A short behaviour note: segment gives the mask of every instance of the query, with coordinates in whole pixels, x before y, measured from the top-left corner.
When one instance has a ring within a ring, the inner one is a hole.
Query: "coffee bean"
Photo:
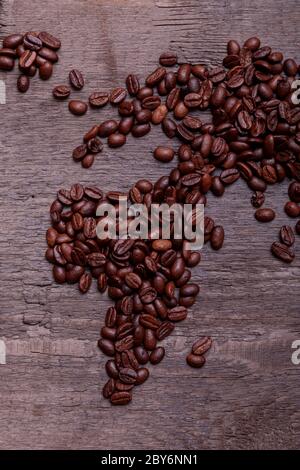
[[[168,319],[171,321],[175,322],[184,320],[187,316],[187,310],[186,308],[181,306],[177,306],[169,310],[168,315]]]
[[[48,61],[54,63],[58,61],[58,56],[56,52],[46,47],[43,47],[38,51],[38,55]]]
[[[35,61],[37,56],[35,51],[27,50],[25,51],[24,51],[19,60],[19,64],[22,70],[23,69],[28,69],[33,65]],[[1,61],[2,57],[0,57],[0,67],[1,65]]]
[[[60,49],[61,45],[61,41],[52,35],[46,32],[40,32],[38,36],[44,46],[54,50],[56,50]]]
[[[110,95],[109,99],[111,104],[116,105],[120,104],[126,97],[127,95],[127,93],[125,89],[121,87],[120,87],[113,89]]]
[[[286,225],[285,225],[281,227],[280,232],[280,238],[282,243],[290,247],[291,246],[294,244],[295,240],[295,236],[293,230],[290,226]]]
[[[30,85],[30,81],[28,77],[29,76],[24,75],[20,75],[17,82],[17,87],[20,92],[24,93],[28,91]]]
[[[296,202],[292,202],[290,201],[285,204],[284,209],[287,215],[292,218],[298,217],[300,214],[300,206],[298,206]]]
[[[272,209],[266,208],[259,208],[261,209],[257,209],[255,213],[255,218],[260,222],[268,222],[272,221],[275,217],[275,213]]]
[[[223,245],[224,239],[224,230],[222,226],[215,226],[212,230],[210,238],[211,247],[215,250],[219,250]]]
[[[132,135],[137,138],[143,137],[144,136],[150,132],[151,128],[150,124],[148,123],[146,124],[134,125],[131,131]]]
[[[205,365],[205,357],[201,355],[196,355],[192,353],[191,353],[186,357],[186,361],[189,366],[195,368],[199,368]]]
[[[157,147],[154,152],[154,158],[157,160],[165,163],[170,161],[173,160],[175,153],[173,149],[168,147]]]
[[[193,344],[192,349],[192,353],[197,356],[200,356],[206,353],[211,347],[212,343],[212,339],[209,337],[205,336],[205,337],[200,338]]]
[[[135,385],[140,385],[145,382],[148,378],[149,376],[149,372],[147,368],[140,368],[137,372],[137,377]]]
[[[79,70],[75,69],[74,69],[70,71],[69,76],[69,80],[72,87],[77,90],[81,90],[84,86],[84,79],[83,75]]]
[[[89,97],[89,103],[92,107],[97,108],[103,107],[107,104],[109,100],[109,96],[108,93],[104,92],[93,92]]]
[[[87,292],[90,288],[92,280],[92,278],[90,274],[86,273],[82,275],[79,281],[79,289],[83,294]]]
[[[79,116],[84,115],[87,111],[87,104],[84,102],[80,100],[71,100],[69,103],[68,108],[69,106],[69,111],[73,114]]]
[[[151,364],[155,365],[161,362],[164,357],[165,353],[165,349],[162,347],[156,347],[151,353],[149,357]]]
[[[130,95],[135,96],[139,92],[140,86],[139,81],[137,76],[133,74],[129,74],[126,79],[126,83],[127,89]]]
[[[108,146],[112,148],[116,148],[121,146],[125,144],[126,142],[126,136],[122,134],[118,133],[113,133],[109,135],[107,142],[108,142]]]
[[[177,62],[177,54],[173,52],[165,52],[160,55],[159,60],[160,64],[165,67],[165,66],[167,67],[175,65]]]
[[[265,198],[264,193],[257,191],[252,195],[251,200],[251,202],[253,206],[253,207],[258,208],[262,206],[265,200]]]
[[[114,405],[126,405],[131,401],[132,397],[131,393],[130,392],[122,391],[118,391],[120,392],[115,392],[111,395],[110,400],[113,406]]]
[[[24,37],[23,42],[25,49],[28,49],[32,51],[39,51],[42,47],[43,44],[42,43],[41,39],[34,35],[30,33],[26,33]]]
[[[295,226],[295,230],[298,235],[300,235],[300,221],[298,221]]]
[[[48,80],[52,75],[53,71],[53,67],[51,63],[51,62],[46,61],[43,65],[39,67],[39,75],[42,80]]]
[[[166,71],[164,67],[159,67],[146,78],[146,85],[151,88],[157,85],[164,77],[166,73]]]
[[[23,43],[23,35],[21,34],[14,34],[7,36],[3,41],[3,46],[4,48],[15,49],[20,45]]]
[[[298,203],[300,203],[300,182],[296,181],[295,181],[291,183],[290,183],[288,191],[289,197],[291,201]]]
[[[286,263],[291,263],[294,259],[295,255],[294,254],[289,247],[284,244],[278,242],[274,242],[271,247],[271,251],[273,255],[282,261]]]
[[[61,100],[67,99],[69,96],[71,91],[69,87],[64,85],[59,85],[54,88],[52,93],[55,98]]]

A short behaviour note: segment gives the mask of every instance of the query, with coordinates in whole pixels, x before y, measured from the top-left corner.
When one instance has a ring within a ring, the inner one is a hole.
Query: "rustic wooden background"
[[[168,172],[168,167],[152,160],[151,151],[156,144],[167,141],[157,130],[142,140],[129,139],[126,147],[115,151],[105,149],[91,170],[84,170],[70,159],[71,151],[91,125],[113,115],[111,109],[92,111],[80,119],[70,115],[66,103],[55,102],[50,95],[53,85],[65,82],[70,68],[77,67],[85,72],[86,88],[77,94],[86,99],[91,91],[122,84],[127,73],[134,71],[143,77],[155,67],[158,54],[167,48],[177,51],[181,60],[218,64],[223,56],[227,40],[233,37],[242,41],[256,33],[267,43],[300,61],[298,26],[300,17],[300,3],[296,0],[212,0],[51,0],[1,0],[0,5],[0,38],[10,33],[29,30],[48,30],[62,39],[61,59],[50,82],[33,81],[30,91],[24,96],[16,92],[17,71],[0,75],[7,83],[7,105],[0,105],[0,264],[0,336],[7,344],[7,365],[0,365],[0,448],[57,449],[232,449],[300,448],[300,368],[291,363],[291,343],[300,337],[299,305],[300,251],[299,239],[296,247],[297,259],[289,268],[270,256],[269,247],[282,224],[288,222],[282,210],[287,194],[286,183],[268,190],[267,204],[280,212],[272,224],[260,225],[254,221],[249,192],[242,182],[231,188],[221,200],[210,197],[208,211],[226,228],[226,240],[223,251],[216,253],[205,247],[202,264],[195,271],[195,278],[201,286],[201,294],[189,317],[166,342],[166,356],[162,364],[151,370],[151,377],[135,394],[131,406],[113,409],[102,397],[101,389],[106,379],[104,368],[106,358],[97,350],[96,343],[105,311],[110,302],[93,289],[84,297],[72,286],[60,286],[53,283],[48,263],[44,260],[45,232],[48,225],[48,208],[58,188],[77,182],[98,184],[104,189],[127,189],[133,181],[146,175],[152,180]],[[213,335],[214,343],[205,367],[199,371],[186,367],[185,357],[194,339],[203,334]]]

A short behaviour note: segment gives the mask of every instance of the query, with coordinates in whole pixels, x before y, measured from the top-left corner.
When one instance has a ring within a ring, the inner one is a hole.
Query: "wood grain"
[[[227,40],[232,37],[242,40],[257,33],[267,43],[300,61],[297,29],[300,12],[298,0],[225,0],[221,1],[177,0],[51,0],[14,1],[2,0],[0,4],[0,38],[11,32],[46,29],[62,39],[63,46],[53,79],[45,83],[35,78],[27,95],[18,94],[15,86],[17,71],[0,75],[7,85],[7,105],[1,106],[0,239],[0,336],[7,344],[7,365],[0,365],[0,449],[233,449],[300,448],[300,401],[299,368],[291,363],[291,343],[300,337],[299,306],[300,251],[298,239],[295,262],[288,268],[270,256],[269,247],[286,219],[282,207],[287,195],[286,183],[267,189],[267,204],[278,211],[278,217],[270,224],[260,225],[254,221],[249,192],[242,182],[229,189],[221,200],[210,197],[207,211],[225,226],[226,234],[224,249],[216,254],[205,247],[201,265],[193,272],[202,292],[187,320],[165,341],[167,353],[163,363],[151,370],[151,377],[134,395],[133,404],[124,408],[113,408],[101,397],[101,389],[106,379],[104,370],[105,358],[95,347],[109,299],[98,294],[95,287],[84,298],[73,286],[58,286],[53,283],[49,267],[43,256],[45,247],[44,237],[48,224],[48,208],[58,189],[78,181],[98,184],[104,189],[127,189],[136,180],[145,175],[153,181],[171,167],[152,160],[151,152],[156,145],[168,141],[157,129],[143,140],[128,139],[127,147],[114,151],[106,149],[98,158],[92,170],[83,171],[70,157],[72,149],[91,125],[115,114],[111,110],[91,111],[84,117],[76,118],[69,114],[66,103],[58,103],[51,99],[52,86],[66,81],[69,69],[77,67],[84,71],[87,84],[83,91],[73,94],[85,98],[96,88],[105,90],[122,83],[129,72],[137,71],[142,78],[155,67],[158,54],[169,47],[177,52],[181,60],[218,64],[223,56]],[[195,338],[203,334],[213,335],[214,343],[205,367],[198,372],[185,366],[185,356]]]

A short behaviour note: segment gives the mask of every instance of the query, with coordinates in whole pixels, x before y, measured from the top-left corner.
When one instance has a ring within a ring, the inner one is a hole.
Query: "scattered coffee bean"
[[[73,114],[79,116],[83,115],[87,112],[87,108],[88,108],[86,103],[80,100],[71,100],[69,103],[69,111]]]
[[[53,95],[56,99],[61,100],[67,99],[69,96],[71,91],[69,87],[64,85],[57,85],[53,90]]]
[[[74,69],[70,71],[69,76],[69,80],[72,87],[77,90],[81,90],[84,86],[84,79],[83,75],[79,70],[75,69]]]
[[[259,208],[261,209],[257,209],[255,213],[255,218],[260,222],[268,222],[272,221],[275,217],[275,213],[272,209],[266,208]]]

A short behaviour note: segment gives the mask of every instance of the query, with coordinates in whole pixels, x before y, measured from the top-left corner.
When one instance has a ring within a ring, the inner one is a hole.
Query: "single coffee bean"
[[[86,103],[80,100],[71,100],[69,103],[68,108],[69,106],[69,111],[73,114],[79,116],[83,115],[87,112],[87,108],[88,108]]]
[[[69,87],[64,85],[59,85],[54,88],[52,93],[55,98],[61,100],[67,99],[69,96],[71,91]]]
[[[224,239],[224,230],[222,226],[215,226],[212,230],[210,238],[211,247],[215,250],[219,250],[223,245]]]
[[[150,124],[148,123],[146,124],[134,125],[131,131],[132,135],[137,138],[143,137],[144,136],[150,132],[151,128]]]
[[[30,83],[28,76],[24,75],[20,75],[17,81],[17,87],[20,92],[24,93],[28,91]]]
[[[120,147],[124,145],[126,142],[126,136],[122,134],[118,133],[112,133],[114,134],[110,134],[107,141],[109,147],[114,148]]]
[[[174,157],[175,153],[173,149],[168,147],[163,147],[159,146],[161,147],[157,147],[154,152],[154,158],[159,161],[164,162],[164,163],[172,161]]]
[[[287,215],[292,218],[298,217],[300,214],[300,206],[298,206],[296,202],[292,202],[290,201],[285,204],[284,209]]]
[[[278,242],[274,242],[271,247],[271,251],[273,255],[282,261],[286,263],[291,263],[294,259],[295,255],[294,254],[289,247],[284,244]]]
[[[42,41],[36,36],[30,33],[26,33],[24,37],[23,42],[25,49],[28,49],[32,51],[39,51],[42,47]]]
[[[132,395],[130,392],[124,391],[117,391],[112,394],[110,398],[112,405],[127,405],[132,399]]]
[[[255,213],[255,218],[260,222],[268,222],[272,221],[275,217],[275,213],[272,209],[266,208],[259,208],[261,209],[257,209]]]
[[[85,293],[89,290],[91,285],[92,279],[91,275],[87,273],[86,273],[82,275],[79,282],[79,288],[80,292]]]
[[[14,34],[7,36],[3,41],[3,47],[6,48],[15,49],[20,45],[23,43],[23,35],[21,34]]]
[[[58,56],[56,52],[46,47],[43,47],[38,51],[38,55],[48,61],[54,63],[58,61]]]
[[[27,50],[23,52],[23,53],[19,59],[19,64],[22,70],[23,69],[29,69],[35,62],[37,56],[35,51]],[[2,58],[0,56],[0,67],[1,65],[1,60]]]
[[[148,378],[149,376],[149,372],[147,368],[140,368],[137,372],[137,377],[135,385],[140,385],[145,382]]]
[[[205,357],[202,355],[196,355],[192,353],[191,353],[186,357],[186,361],[189,366],[195,368],[201,368],[205,363]]]
[[[139,93],[140,86],[139,81],[137,76],[133,74],[129,74],[126,79],[126,83],[127,89],[130,95],[133,96],[137,95],[138,91]]]
[[[168,67],[171,66],[175,65],[177,62],[177,54],[173,52],[168,52],[162,53],[159,58],[159,61],[160,65]]]
[[[114,105],[118,105],[126,98],[127,94],[126,90],[124,88],[120,87],[113,89],[110,95],[110,103]]]
[[[89,103],[92,107],[96,108],[100,108],[105,106],[108,103],[109,99],[109,94],[105,92],[93,92],[89,97]]]
[[[300,203],[300,182],[296,181],[293,182],[289,184],[288,194],[291,201],[298,203]]]
[[[52,75],[53,71],[53,67],[51,63],[51,62],[46,61],[43,65],[39,67],[39,75],[42,80],[48,80]]]
[[[289,225],[285,225],[281,227],[280,232],[280,238],[282,243],[290,247],[291,246],[294,244],[295,240],[295,236],[292,227],[288,226]]]
[[[100,137],[107,137],[117,131],[118,127],[118,122],[114,120],[108,120],[101,123],[98,128],[98,133]]]
[[[296,224],[295,226],[295,230],[298,235],[300,235],[300,219]]]
[[[54,50],[56,50],[60,49],[61,45],[61,41],[49,33],[47,32],[40,32],[38,36],[44,46]]]
[[[192,354],[200,356],[206,353],[211,347],[212,343],[212,339],[209,337],[205,336],[206,337],[199,338],[194,344],[193,342],[192,350]]]
[[[69,76],[69,80],[72,87],[77,90],[81,90],[84,86],[84,79],[83,75],[79,70],[75,69],[74,69],[70,71]]]
[[[265,198],[264,193],[257,191],[252,195],[251,200],[251,202],[254,208],[260,208],[263,204],[265,200]]]
[[[187,310],[185,307],[181,306],[177,306],[169,310],[168,315],[168,319],[174,322],[180,321],[184,320],[187,316]]]
[[[166,71],[164,67],[159,67],[146,78],[146,83],[147,87],[153,88],[155,86],[163,79],[166,73]]]
[[[157,347],[151,352],[149,357],[151,364],[155,365],[162,361],[162,360],[164,357],[165,353],[165,349],[162,347]]]

